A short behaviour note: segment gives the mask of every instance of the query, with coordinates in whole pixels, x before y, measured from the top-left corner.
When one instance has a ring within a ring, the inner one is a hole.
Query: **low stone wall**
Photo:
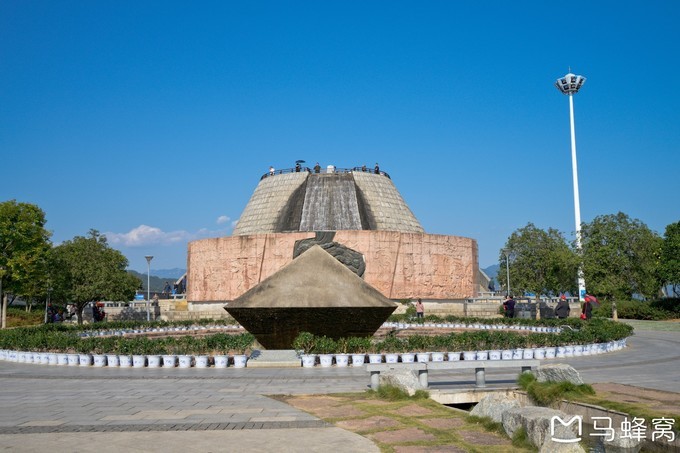
[[[502,303],[502,299],[489,298],[487,299],[471,299],[443,301],[423,301],[425,309],[425,315],[434,315],[442,317],[448,316],[467,317],[490,318],[497,318],[502,316],[498,312],[499,307]]]

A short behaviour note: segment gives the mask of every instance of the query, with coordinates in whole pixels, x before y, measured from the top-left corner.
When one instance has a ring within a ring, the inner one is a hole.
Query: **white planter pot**
[[[446,355],[448,355],[448,360],[451,361],[460,361],[461,357],[461,352],[450,352]]]
[[[136,368],[141,368],[145,367],[146,363],[146,356],[144,355],[134,355],[132,356],[133,362],[133,367]]]
[[[192,363],[192,356],[190,355],[178,355],[178,367],[183,369],[190,368]]]
[[[416,354],[416,358],[417,362],[422,363],[424,363],[429,362],[430,358],[430,354],[427,352],[420,352]]]
[[[351,355],[352,359],[352,366],[363,366],[365,362],[365,354],[361,353],[357,354],[353,354]]]
[[[117,367],[121,364],[120,363],[118,355],[114,354],[107,354],[106,356],[107,366],[110,367]]]
[[[309,368],[314,367],[316,362],[316,355],[312,354],[303,354],[301,355],[302,367]]]
[[[501,359],[504,360],[512,360],[513,358],[513,351],[511,350],[503,350],[501,353]]]
[[[147,366],[150,368],[160,368],[162,363],[162,359],[160,355],[151,355],[147,356]]]
[[[549,347],[545,349],[545,358],[548,359],[552,359],[556,357],[556,352],[557,348],[553,347]]]
[[[519,360],[523,358],[523,354],[524,350],[522,348],[518,348],[513,350],[513,360]]]
[[[90,366],[92,363],[92,355],[90,354],[79,354],[79,365],[82,366]]]
[[[127,368],[132,367],[132,356],[130,355],[119,355],[119,367],[122,368]]]
[[[55,353],[49,353],[48,356],[48,364],[51,365],[57,365],[58,363],[58,355]]]
[[[369,353],[368,355],[369,359],[369,363],[382,363],[382,354],[373,353]]]
[[[331,354],[320,354],[319,357],[320,366],[326,368],[331,367],[333,362],[333,355]]]
[[[218,368],[223,369],[228,367],[229,356],[225,355],[215,355],[214,358],[215,368]]]
[[[477,354],[475,351],[467,351],[463,352],[463,359],[467,361],[472,361],[476,360]]]
[[[237,368],[246,368],[248,356],[246,355],[240,354],[238,355],[234,355],[234,367]]]
[[[173,354],[167,354],[162,356],[162,364],[163,368],[174,368],[176,365],[177,360],[177,356]]]
[[[534,357],[534,352],[535,352],[534,348],[525,348],[523,352],[523,359],[533,359]]]
[[[205,355],[197,355],[199,356],[195,356],[195,367],[198,368],[207,368],[209,365],[209,356]]]
[[[42,364],[46,365],[49,364],[49,354],[47,353],[40,353],[39,356],[39,363]],[[35,357],[34,358],[35,360]]]
[[[68,354],[68,366],[79,366],[80,362],[79,361],[79,355],[77,354]]]
[[[401,362],[404,363],[414,363],[415,361],[415,354],[413,353],[402,353],[401,356]]]
[[[57,364],[60,365],[68,365],[68,354],[62,353],[58,353],[57,356]]]
[[[385,356],[385,362],[388,363],[398,363],[399,355],[396,353],[386,353]]]
[[[347,354],[336,354],[335,357],[336,366],[339,367],[348,367],[349,361],[349,355]]]
[[[106,361],[106,356],[102,354],[94,354],[93,357],[93,363],[94,367],[102,367],[106,366],[107,360]]]
[[[499,350],[492,350],[490,351],[489,352],[489,360],[495,361],[500,360],[501,360],[502,356],[502,352]]]
[[[544,348],[536,348],[534,352],[534,358],[540,360],[542,360],[546,358],[546,349]]]
[[[489,352],[487,351],[477,351],[476,356],[476,360],[480,361],[481,360],[488,360],[489,356]]]
[[[432,352],[431,355],[432,362],[442,362],[444,361],[445,353],[443,352]]]

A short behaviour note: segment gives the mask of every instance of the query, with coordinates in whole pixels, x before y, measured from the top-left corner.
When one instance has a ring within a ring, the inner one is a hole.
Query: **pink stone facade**
[[[475,240],[463,237],[388,231],[345,230],[336,232],[335,241],[363,254],[366,261],[365,280],[390,299],[399,299],[420,297],[427,300],[442,300],[463,299],[477,296],[478,248]],[[187,299],[191,302],[208,302],[233,300],[292,261],[292,257],[295,241],[315,237],[313,232],[257,234],[198,240],[188,244],[188,290]]]

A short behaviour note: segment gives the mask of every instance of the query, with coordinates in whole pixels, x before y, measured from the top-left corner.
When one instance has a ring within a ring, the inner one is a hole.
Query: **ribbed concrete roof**
[[[380,230],[423,234],[424,230],[404,201],[390,178],[382,174],[355,171],[347,173],[318,173],[296,172],[269,176],[261,180],[243,212],[233,233],[234,236],[299,231]]]

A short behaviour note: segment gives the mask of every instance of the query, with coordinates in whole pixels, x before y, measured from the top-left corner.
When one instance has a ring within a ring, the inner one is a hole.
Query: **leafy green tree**
[[[46,258],[51,245],[49,241],[50,234],[44,227],[46,222],[44,212],[36,205],[9,200],[0,204],[0,298],[2,302],[2,327],[6,327],[7,294],[25,296],[29,298],[43,294],[47,285],[46,264]]]
[[[655,298],[661,287],[658,270],[662,244],[662,239],[642,222],[636,219],[632,219],[620,211],[618,214],[598,216],[590,224],[584,224],[581,232],[584,273],[588,292],[608,298],[621,299],[631,299],[635,293],[647,298]]]
[[[665,232],[662,247],[659,273],[661,278],[662,283],[673,286],[673,291],[676,296],[680,296],[680,221],[667,225]]]
[[[551,228],[545,231],[536,227],[529,222],[526,226],[512,233],[505,245],[504,249],[500,251],[499,262],[500,267],[498,277],[500,284],[507,287],[506,266],[506,260],[509,260],[511,290],[520,294],[524,292],[532,292],[538,295],[545,294],[557,294],[563,291],[575,291],[578,263],[578,257],[571,249],[568,243],[560,232]]]
[[[128,262],[123,254],[109,246],[105,236],[100,234],[97,230],[90,230],[87,237],[78,236],[56,247],[51,258],[52,264],[58,270],[54,282],[55,289],[54,298],[75,303],[79,321],[82,324],[82,313],[84,308],[89,302],[105,300],[130,300],[134,297],[135,291],[140,285],[139,279],[125,271]]]

